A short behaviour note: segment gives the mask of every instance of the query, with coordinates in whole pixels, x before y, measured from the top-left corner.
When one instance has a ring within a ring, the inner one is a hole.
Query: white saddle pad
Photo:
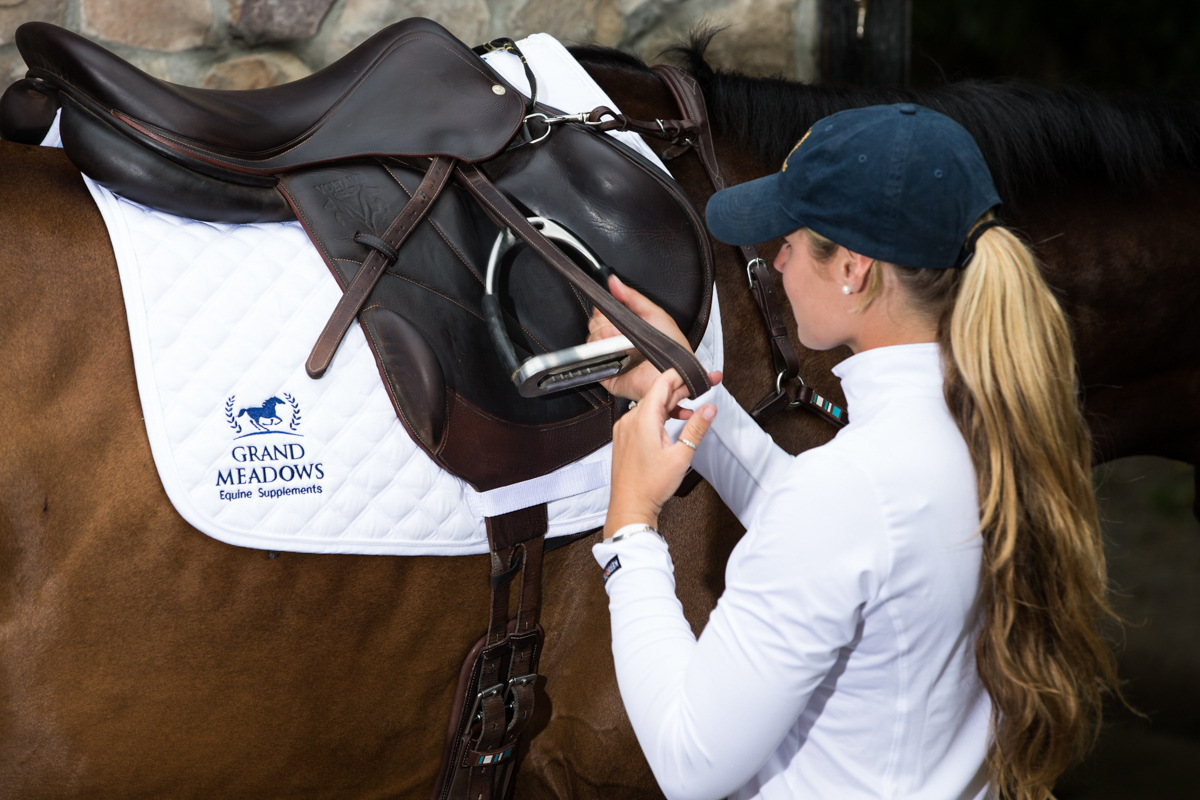
[[[113,243],[128,316],[139,393],[154,460],[168,497],[183,518],[204,533],[229,544],[277,551],[406,555],[455,555],[488,552],[484,517],[548,501],[550,537],[578,533],[604,524],[611,464],[610,446],[543,478],[481,494],[439,467],[411,440],[394,412],[361,328],[352,325],[324,379],[312,380],[305,374],[304,361],[342,292],[298,223],[239,225],[205,223],[171,216],[120,198],[89,180],[87,185],[98,204]],[[542,33],[519,42],[537,78],[540,100],[571,113],[614,104],[555,39]],[[712,316],[697,355],[710,370],[723,368],[719,309],[714,295]],[[516,88],[528,89],[523,70],[515,55],[495,52],[487,58]],[[637,135],[615,134],[660,165]],[[59,144],[55,127],[44,144]]]

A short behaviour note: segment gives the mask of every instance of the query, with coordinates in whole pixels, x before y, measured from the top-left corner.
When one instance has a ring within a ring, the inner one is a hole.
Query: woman
[[[813,350],[846,345],[856,354],[835,368],[845,391],[850,424],[829,443],[793,458],[775,446],[719,385],[686,410],[675,407],[686,394],[677,376],[645,364],[608,384],[610,391],[640,402],[615,428],[612,497],[602,542],[593,547],[610,595],[614,653],[620,690],[639,741],[664,792],[671,798],[979,798],[988,794],[1027,800],[1047,798],[1058,775],[1095,736],[1103,687],[1115,685],[1114,657],[1096,629],[1106,615],[1105,568],[1091,483],[1089,441],[1077,403],[1070,335],[1062,313],[1024,244],[992,218],[999,199],[976,143],[958,123],[920,106],[905,104],[843,111],[818,122],[790,153],[779,173],[717,193],[707,207],[713,236],[734,245],[785,237],[775,264],[795,313],[800,341]],[[675,598],[669,547],[653,529],[660,509],[692,461],[748,529],[726,566],[726,588],[697,642]],[[615,280],[612,292],[636,312],[682,341],[669,316]],[[611,325],[597,316],[592,338],[612,335]]]

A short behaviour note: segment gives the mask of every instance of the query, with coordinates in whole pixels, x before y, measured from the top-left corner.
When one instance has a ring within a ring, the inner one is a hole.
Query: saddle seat
[[[25,23],[17,31],[16,42],[33,78],[43,80],[107,123],[172,150],[183,151],[220,168],[261,175],[274,174],[309,165],[365,156],[447,156],[471,163],[491,158],[509,142],[526,114],[524,97],[480,62],[469,49],[431,21],[414,17],[387,27],[336,62],[306,78],[267,89],[232,91],[210,90],[179,86],[153,78],[105,49],[63,28],[40,22]]]

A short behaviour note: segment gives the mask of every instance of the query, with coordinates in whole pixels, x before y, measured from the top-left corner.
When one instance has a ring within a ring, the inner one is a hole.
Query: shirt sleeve
[[[842,458],[816,457],[816,450],[797,458],[777,485],[764,499],[762,510],[731,557],[726,573],[726,588],[698,641],[693,637],[674,592],[673,568],[667,546],[654,536],[634,536],[620,542],[595,544],[594,555],[607,570],[614,657],[619,690],[638,739],[663,792],[672,800],[723,798],[743,786],[758,772],[800,716],[809,699],[836,662],[842,647],[853,646],[866,604],[877,594],[889,562],[882,514],[862,472]],[[612,570],[614,556],[621,566]]]
[[[714,488],[728,507],[732,510],[744,527],[748,527],[758,509],[770,481],[786,473],[793,457],[777,445],[722,385],[718,384],[697,399],[683,402],[684,407],[697,408],[707,403],[716,404],[718,412],[708,432],[697,448],[692,465]],[[667,433],[676,441],[685,423],[678,420],[668,420]]]

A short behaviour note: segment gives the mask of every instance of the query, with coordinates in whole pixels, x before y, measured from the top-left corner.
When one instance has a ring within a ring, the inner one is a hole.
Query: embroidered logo
[[[259,405],[239,407],[235,395],[229,396],[224,405],[225,422],[234,433],[234,444],[223,463],[218,463],[215,483],[220,501],[231,501],[256,498],[272,500],[295,494],[322,494],[325,475],[324,464],[314,459],[302,443],[274,438],[279,436],[305,438],[299,431],[302,419],[300,402],[291,393],[282,392],[266,399]],[[269,436],[253,444],[238,442],[249,437]]]
[[[791,157],[807,138],[811,133],[811,127],[801,138],[792,149],[785,158],[780,172],[786,172],[788,165],[788,161]]]
[[[618,555],[614,555],[607,563],[603,571],[603,579],[605,584],[621,567]]]
[[[236,405],[236,395],[230,395],[225,404],[225,415],[228,425],[238,434],[235,438],[273,433],[280,433],[299,437],[303,435],[296,432],[300,427],[301,415],[299,403],[293,396],[285,392],[282,399],[277,396],[272,396],[256,407],[243,407],[234,414],[233,410]],[[283,418],[277,413],[277,407],[286,404],[290,410],[290,419],[285,426]],[[245,430],[242,424],[243,416],[248,426]]]

